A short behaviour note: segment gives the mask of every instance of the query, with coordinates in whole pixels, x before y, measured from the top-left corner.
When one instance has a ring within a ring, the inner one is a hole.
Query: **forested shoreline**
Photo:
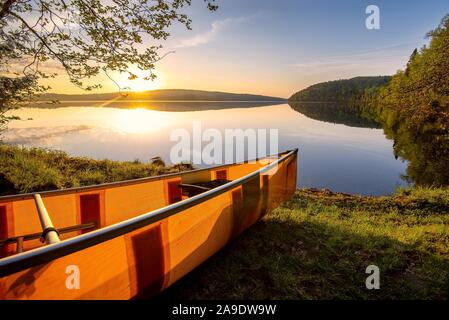
[[[370,120],[374,120],[381,124],[387,137],[394,140],[394,155],[408,161],[409,164],[404,178],[418,185],[437,186],[449,186],[449,171],[447,167],[449,160],[449,15],[445,15],[438,27],[428,33],[429,44],[413,51],[405,69],[399,71],[392,77],[385,76],[373,77],[358,77],[346,80],[338,80],[314,85],[295,94],[289,100],[290,104],[298,103],[335,101],[339,103],[337,107],[348,112],[352,112]]]
[[[366,76],[362,77],[356,77],[349,79],[342,79],[315,84],[292,95],[289,99],[290,102],[338,102],[352,104],[357,104],[364,100],[368,93],[377,92],[379,88],[388,84],[392,77],[390,76]]]

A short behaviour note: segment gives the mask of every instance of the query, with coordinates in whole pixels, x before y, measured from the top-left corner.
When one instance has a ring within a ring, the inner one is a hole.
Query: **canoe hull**
[[[297,166],[296,153],[293,153],[267,174],[257,174],[237,186],[154,223],[42,264],[8,275],[0,279],[0,298],[5,299],[127,299],[139,297],[150,297],[164,290],[203,262],[293,194],[296,188]],[[109,223],[114,222],[114,213],[121,212],[122,217],[133,216],[126,210],[119,211],[113,204],[121,208],[141,197],[148,205],[139,202],[133,212],[148,212],[150,206],[162,198],[165,202],[161,206],[170,204],[169,182],[181,179],[184,183],[190,179],[197,180],[203,176],[207,180],[218,173],[213,170],[199,171],[196,177],[185,174],[151,182],[159,184],[159,189],[150,190],[139,184],[114,187],[112,193],[110,188],[87,191],[100,196],[100,211],[107,212],[100,215],[100,219],[110,219]],[[228,177],[234,180],[233,174],[241,176],[264,166],[260,162],[250,166],[226,167]],[[59,195],[63,201],[75,201],[80,194]],[[7,203],[15,209],[29,205],[20,201]],[[55,196],[53,206],[49,205],[50,214],[58,211],[59,205]],[[75,202],[73,212],[79,212],[80,208]],[[79,218],[72,218],[73,222],[79,222]],[[163,195],[155,191],[163,189]],[[49,196],[46,203],[52,204]],[[107,209],[114,207],[116,211]],[[125,190],[128,197],[124,196]]]

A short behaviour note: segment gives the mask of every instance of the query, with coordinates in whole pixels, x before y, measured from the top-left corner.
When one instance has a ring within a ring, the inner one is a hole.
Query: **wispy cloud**
[[[255,14],[250,16],[241,17],[233,18],[228,18],[221,20],[217,20],[212,23],[211,27],[208,31],[194,36],[186,39],[181,40],[179,44],[174,47],[177,48],[181,48],[194,47],[206,44],[214,41],[219,33],[230,26],[236,25],[244,22],[256,16]]]
[[[393,68],[398,69],[407,62],[407,58],[411,53],[413,48],[421,46],[418,41],[413,41],[400,44],[362,51],[346,55],[320,56],[289,65],[291,68],[309,73],[320,73],[339,70],[344,70],[348,71],[352,69],[364,70],[379,69],[389,69]]]

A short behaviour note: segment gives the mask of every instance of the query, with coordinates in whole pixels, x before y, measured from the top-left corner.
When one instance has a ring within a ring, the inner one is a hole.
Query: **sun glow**
[[[121,112],[114,113],[114,114],[110,119],[111,125],[117,130],[123,133],[140,134],[154,132],[159,130],[163,128],[170,123],[170,117],[166,114],[160,112],[149,110],[142,108],[138,108],[132,109],[121,110]]]

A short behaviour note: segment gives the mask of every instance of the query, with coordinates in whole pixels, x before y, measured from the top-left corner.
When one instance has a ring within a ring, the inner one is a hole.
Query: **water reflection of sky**
[[[174,143],[170,141],[170,133],[177,128],[185,128],[191,132],[193,121],[201,121],[202,129],[215,128],[220,130],[236,128],[279,128],[279,150],[300,148],[299,169],[299,186],[327,188],[343,192],[367,194],[384,194],[393,192],[396,187],[403,183],[400,177],[407,165],[395,159],[392,152],[392,141],[386,139],[382,130],[352,127],[313,120],[293,110],[287,105],[251,108],[241,108],[187,112],[168,112],[148,110],[140,108],[130,109],[83,107],[70,107],[51,109],[42,109],[32,108],[15,111],[22,119],[32,118],[32,120],[14,121],[5,135],[5,142],[63,150],[73,155],[120,160],[130,160],[139,159],[145,162],[155,156],[160,156],[169,163],[170,150]]]

